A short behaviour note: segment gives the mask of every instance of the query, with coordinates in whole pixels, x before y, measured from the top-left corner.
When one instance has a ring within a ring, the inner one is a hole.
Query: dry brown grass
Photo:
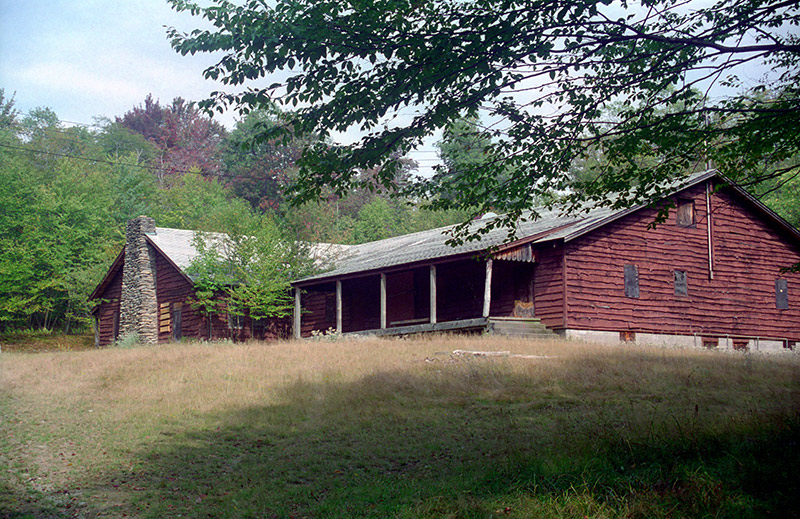
[[[493,455],[525,460],[537,450],[553,450],[560,457],[604,444],[644,443],[653,438],[700,438],[717,433],[728,434],[760,417],[787,416],[800,408],[800,363],[795,355],[765,356],[630,346],[608,347],[573,342],[516,340],[492,337],[440,336],[409,340],[363,340],[235,344],[182,344],[33,355],[3,353],[0,357],[0,408],[4,416],[0,446],[0,487],[13,495],[0,508],[18,506],[43,514],[70,507],[110,517],[122,512],[157,517],[152,508],[140,509],[142,489],[152,490],[154,461],[182,449],[198,449],[229,433],[245,438],[274,435],[274,445],[290,445],[317,458],[334,454],[315,450],[326,434],[335,434],[358,446],[352,455],[358,459],[362,448],[384,465],[386,456],[415,457],[411,451],[424,451],[433,436],[437,451],[449,448],[467,463],[470,455],[447,445],[464,433],[475,437],[471,450],[487,441]],[[421,442],[402,453],[380,454],[385,447],[369,430],[381,435],[407,434]],[[506,351],[535,357],[470,358],[451,355],[454,350]],[[218,477],[209,466],[197,479]]]

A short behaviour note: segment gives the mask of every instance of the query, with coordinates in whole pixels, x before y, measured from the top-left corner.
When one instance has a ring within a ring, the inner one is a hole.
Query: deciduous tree
[[[577,204],[588,198],[618,206],[657,198],[676,177],[712,164],[734,179],[752,181],[757,164],[777,164],[800,151],[800,42],[796,33],[800,15],[800,3],[783,0],[725,0],[699,5],[679,0],[466,0],[362,0],[279,0],[274,3],[251,0],[238,7],[224,0],[204,9],[192,1],[171,0],[172,7],[207,18],[215,27],[186,34],[170,30],[173,47],[181,53],[222,52],[222,57],[204,76],[235,86],[249,84],[239,93],[215,92],[203,107],[222,110],[232,105],[244,111],[276,101],[297,108],[291,131],[329,136],[331,132],[359,129],[365,136],[353,146],[309,146],[300,161],[298,200],[317,198],[327,185],[339,193],[352,188],[357,170],[381,166],[381,181],[389,186],[397,168],[396,158],[466,114],[481,112],[488,125],[480,133],[491,142],[491,168],[471,169],[459,195],[449,207],[497,209],[509,215],[491,222],[512,225],[539,196],[553,191],[571,193],[567,201]],[[568,167],[591,144],[613,161],[613,167],[577,187]],[[628,159],[645,154],[658,158],[645,168]],[[436,196],[435,185],[417,184],[416,194]],[[268,75],[283,70],[285,81],[269,82]],[[606,117],[612,102],[618,106],[612,118]],[[763,79],[754,80],[752,70],[763,71]],[[681,110],[656,110],[666,106],[683,106]],[[774,94],[764,98],[758,94],[767,88]],[[515,172],[498,181],[499,172]]]
[[[156,163],[159,167],[160,177],[184,173],[192,168],[197,168],[205,175],[217,175],[220,169],[219,148],[222,140],[226,134],[225,128],[217,122],[204,115],[194,104],[179,97],[174,99],[170,105],[163,106],[149,94],[143,104],[135,107],[121,116],[116,118],[115,122],[122,127],[139,134],[154,145],[161,151]]]

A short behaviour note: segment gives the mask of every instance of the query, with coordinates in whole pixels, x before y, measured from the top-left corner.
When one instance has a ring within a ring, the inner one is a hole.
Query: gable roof
[[[171,263],[175,266],[178,270],[188,281],[192,282],[191,277],[185,272],[198,253],[192,242],[197,231],[156,227],[155,232],[145,234],[146,239]],[[116,273],[124,265],[124,246],[104,277],[89,297],[90,300],[99,298],[113,278]],[[205,233],[214,237],[222,237],[225,235],[218,233]]]
[[[476,241],[469,241],[457,246],[446,245],[450,236],[446,233],[456,226],[444,227],[352,246],[348,249],[347,254],[338,261],[336,268],[330,271],[297,280],[293,284],[303,284],[365,272],[375,271],[401,265],[428,261],[433,262],[447,258],[478,253],[509,244],[509,234],[507,229],[500,227],[491,230]],[[568,242],[646,206],[640,205],[626,209],[613,209],[606,207],[597,207],[576,215],[565,215],[559,210],[540,210],[538,219],[519,222],[513,245],[561,240]],[[745,191],[720,175],[715,169],[693,174],[679,179],[669,194],[676,193],[716,177],[721,179],[745,197],[779,225],[800,239],[800,233],[784,220]],[[490,218],[470,222],[468,233],[473,233],[485,225]]]
[[[155,233],[145,233],[146,240],[173,265],[186,280],[193,284],[195,277],[186,271],[198,255],[198,251],[194,245],[194,240],[199,231],[159,227],[155,227]],[[90,300],[99,298],[118,271],[124,266],[124,246],[107,272],[107,273],[89,297]],[[326,243],[317,243],[312,246],[309,252],[311,256],[321,261],[328,257],[336,257],[351,246]],[[206,243],[225,240],[228,236],[224,233],[204,232]]]

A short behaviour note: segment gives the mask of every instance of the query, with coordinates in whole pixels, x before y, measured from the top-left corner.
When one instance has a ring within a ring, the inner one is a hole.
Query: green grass
[[[796,517],[800,475],[800,365],[794,356],[759,357],[698,351],[593,347],[567,342],[536,343],[480,338],[445,338],[424,340],[215,346],[189,345],[38,355],[4,355],[1,359],[0,410],[4,418],[0,443],[0,516],[22,517],[346,517],[451,518],[530,517],[664,518],[687,517]],[[549,356],[543,359],[484,359],[454,357],[440,352],[457,349],[500,350]]]
[[[79,351],[94,348],[94,336],[86,333],[79,333],[67,335],[49,330],[28,330],[17,330],[0,333],[0,351],[4,352],[25,353]]]

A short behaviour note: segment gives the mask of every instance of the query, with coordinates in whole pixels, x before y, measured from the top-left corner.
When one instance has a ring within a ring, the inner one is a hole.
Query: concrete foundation
[[[678,335],[643,333],[631,334],[632,340],[627,341],[623,340],[623,334],[619,332],[592,330],[583,330],[567,329],[560,332],[567,339],[596,343],[614,344],[629,343],[667,347],[685,348],[689,347],[708,348],[709,341],[714,345],[709,349],[722,350],[741,350],[753,352],[784,352],[789,351],[786,340],[775,339],[751,338],[734,336],[716,337],[711,337],[699,335]]]

